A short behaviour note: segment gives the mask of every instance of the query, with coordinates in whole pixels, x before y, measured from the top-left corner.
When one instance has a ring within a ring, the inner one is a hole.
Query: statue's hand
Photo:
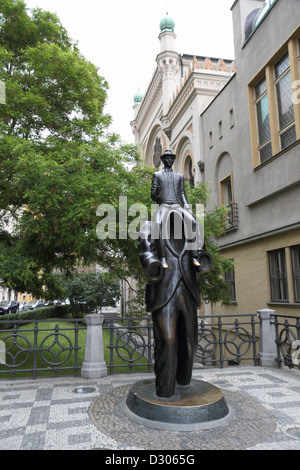
[[[207,273],[211,270],[213,263],[212,255],[205,250],[201,250],[198,255],[198,258],[199,266],[195,266],[197,271],[203,273]]]
[[[164,269],[162,264],[159,260],[155,260],[148,264],[147,269],[147,276],[150,282],[156,283],[160,281],[162,278],[164,274]]]
[[[151,196],[152,200],[157,201],[160,195],[161,189],[159,185],[152,186],[151,191]]]
[[[184,207],[183,205],[185,211],[186,211],[195,218],[191,207],[187,202],[186,200],[184,201],[183,199],[184,203]]]

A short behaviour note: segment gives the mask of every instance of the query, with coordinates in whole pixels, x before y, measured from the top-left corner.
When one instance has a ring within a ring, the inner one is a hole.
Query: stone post
[[[92,379],[99,378],[103,377],[107,375],[107,369],[106,364],[104,360],[103,341],[102,330],[102,326],[104,319],[104,315],[94,314],[86,315],[87,330],[86,339],[84,360],[82,364],[81,373],[81,377]]]
[[[275,326],[271,322],[275,319],[271,315],[276,313],[276,310],[267,309],[263,309],[257,311],[259,317],[261,321],[260,334],[259,359],[259,365],[265,367],[276,367],[277,348],[275,341],[276,337],[275,330]]]

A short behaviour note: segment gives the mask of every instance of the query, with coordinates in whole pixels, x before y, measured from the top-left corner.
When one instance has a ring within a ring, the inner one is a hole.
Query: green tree
[[[119,137],[107,131],[112,118],[104,113],[109,86],[97,68],[82,56],[76,43],[69,36],[55,14],[39,9],[28,10],[23,0],[0,0],[0,81],[5,83],[6,99],[0,103],[0,278],[7,285],[17,291],[28,291],[40,297],[46,290],[48,298],[60,298],[61,286],[53,274],[55,269],[71,273],[78,264],[86,266],[96,262],[121,278],[135,277],[143,287],[145,280],[139,261],[136,241],[129,237],[119,238],[120,231],[124,226],[119,207],[119,196],[127,197],[127,208],[136,203],[145,204],[150,217],[150,189],[153,170],[142,165],[137,147],[120,142]],[[214,269],[202,280],[202,292],[205,299],[215,301],[224,298],[225,286],[221,274],[229,265],[227,260],[219,255],[216,245],[212,241],[222,230],[222,210],[206,215],[207,245],[214,257]],[[96,229],[100,219],[96,208],[106,203],[115,209],[116,237],[99,239]],[[188,192],[189,204],[204,202],[207,196],[207,187],[201,185]],[[125,227],[135,220],[136,214],[126,214]]]
[[[208,274],[198,273],[198,277],[201,287],[201,295],[204,301],[214,303],[220,302],[229,303],[228,290],[228,286],[223,274],[233,268],[233,261],[222,255],[219,250],[216,240],[225,233],[228,216],[228,208],[221,206],[217,206],[211,211],[204,210],[204,228],[205,248],[213,256],[213,266]],[[195,208],[197,204],[201,204],[205,207],[210,195],[209,183],[199,183],[193,187],[186,187],[187,198],[191,207]]]
[[[97,68],[82,56],[76,44],[68,35],[56,15],[40,9],[28,10],[23,0],[2,0],[0,4],[0,79],[6,84],[6,103],[0,105],[0,278],[14,290],[27,290],[38,296],[42,295],[43,289],[59,290],[52,273],[54,268],[70,270],[80,262],[85,265],[97,262],[123,276],[135,269],[137,257],[132,249],[133,240],[99,240],[95,230],[100,218],[96,216],[97,207],[104,203],[117,207],[119,195],[128,196],[128,206],[137,201],[145,202],[143,187],[150,184],[151,172],[140,164],[137,149],[133,146],[121,143],[118,136],[107,133],[111,118],[104,113],[104,107],[107,99],[108,85]]]
[[[120,284],[118,278],[115,276],[110,276],[106,273],[85,272],[81,273],[77,272],[70,276],[60,275],[60,282],[64,290],[65,296],[69,299],[73,309],[74,317],[78,316],[78,313],[84,314],[93,311],[99,314],[104,306],[108,306],[115,307],[120,295]]]

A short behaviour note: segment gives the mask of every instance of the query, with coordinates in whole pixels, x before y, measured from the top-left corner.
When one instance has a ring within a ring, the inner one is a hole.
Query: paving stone
[[[138,425],[128,419],[123,410],[124,400],[131,384],[139,380],[154,376],[146,373],[130,374],[121,374],[90,380],[79,378],[62,377],[51,379],[39,378],[35,380],[4,381],[0,383],[0,450],[86,450],[90,449],[131,450],[145,449],[158,450],[170,449],[191,451],[205,449],[300,450],[300,440],[289,433],[291,429],[300,429],[300,372],[295,370],[276,369],[246,366],[218,369],[213,367],[196,369],[193,375],[195,379],[204,380],[214,384],[222,389],[225,397],[235,411],[234,420],[218,428],[204,432],[175,432],[156,430]],[[94,393],[80,395],[73,392],[77,387],[95,387]]]

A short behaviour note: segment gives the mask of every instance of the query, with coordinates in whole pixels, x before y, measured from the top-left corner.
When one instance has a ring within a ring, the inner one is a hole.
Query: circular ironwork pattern
[[[118,338],[116,342],[115,347],[116,352],[120,359],[126,362],[134,362],[145,356],[145,352],[147,347],[144,337],[139,333],[135,331],[129,331],[121,334]],[[120,350],[125,350],[127,355],[126,356],[121,354]],[[137,356],[133,357],[136,352]]]
[[[123,405],[131,386],[131,385],[116,387],[94,399],[88,410],[89,417],[100,432],[125,445],[138,447],[147,450],[222,450],[240,450],[250,448],[261,442],[270,438],[276,430],[276,421],[269,411],[246,395],[235,392],[223,390],[225,398],[234,415],[234,419],[229,423],[210,430],[185,432],[173,431],[162,431],[137,424],[130,420],[124,412]]]
[[[226,350],[231,354],[237,357],[238,359],[246,354],[250,349],[253,342],[251,336],[248,331],[244,328],[238,326],[233,328],[229,329],[224,338],[224,342]],[[235,350],[231,350],[230,346],[234,346]],[[234,335],[230,340],[229,335]],[[240,341],[237,344],[237,338]],[[242,351],[243,346],[244,350]]]
[[[293,331],[288,327],[288,323],[286,322],[285,321],[284,329],[282,329],[276,342],[279,346],[283,359],[283,362],[290,368],[294,367],[293,366],[292,359],[292,347],[293,343],[297,338]]]
[[[218,341],[216,336],[212,329],[205,328],[201,327],[201,332],[198,338],[198,343],[196,356],[204,363],[208,362],[209,358],[214,358],[215,353],[217,349]],[[212,339],[209,338],[212,337]],[[203,343],[205,342],[206,344]]]
[[[40,350],[40,355],[44,362],[50,365],[55,366],[61,365],[67,361],[70,357],[73,351],[73,347],[70,339],[66,335],[61,333],[56,332],[48,335],[43,339],[40,345],[39,352]],[[55,362],[50,361],[44,356],[43,352],[47,352],[51,354]],[[69,347],[63,346],[60,342],[59,337],[62,337],[66,339]],[[46,347],[43,346],[49,338],[54,337],[55,337],[51,345]],[[66,351],[68,351],[67,357],[60,361],[58,361],[59,356]],[[56,347],[57,346],[61,349],[57,352],[51,349]]]
[[[5,365],[8,367],[13,368],[17,368],[23,366],[29,358],[32,352],[32,348],[30,342],[26,337],[22,335],[17,333],[12,333],[14,334],[9,335],[4,338],[3,339],[4,342],[10,339],[10,338],[14,338],[11,344],[6,349],[6,361]],[[25,341],[28,347],[26,348],[23,347],[18,344],[18,338],[20,338]],[[22,353],[27,353],[26,357],[21,361],[22,362],[17,363],[17,359]],[[15,354],[12,353],[13,348],[19,349],[17,350],[19,351]],[[9,357],[11,360],[12,364],[8,364],[7,358]]]

